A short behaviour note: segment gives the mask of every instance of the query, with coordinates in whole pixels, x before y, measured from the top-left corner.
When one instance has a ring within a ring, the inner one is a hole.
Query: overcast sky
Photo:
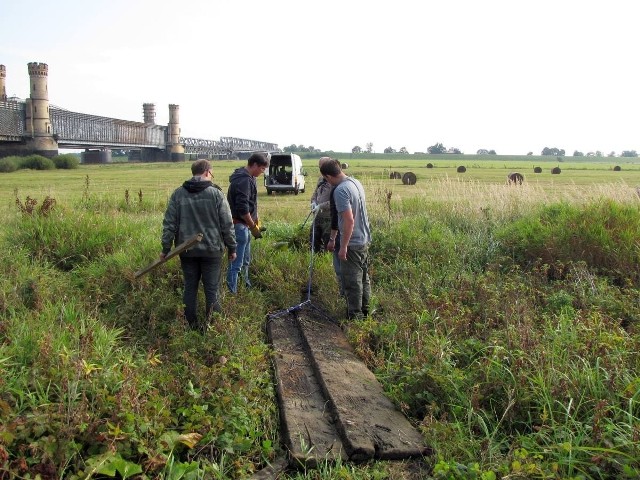
[[[637,0],[386,0],[326,0],[319,2],[300,0],[59,0],[55,2],[3,0],[0,12],[0,62],[7,68],[7,95],[29,97],[28,61],[49,64],[49,99],[54,104],[73,111],[142,122],[142,103],[156,103],[156,123],[167,124],[169,103],[179,104],[182,136],[215,140],[227,136],[272,142],[282,147],[294,144],[344,152],[372,141],[374,151],[381,152],[387,147],[421,152],[437,142],[474,154],[479,148],[494,149],[500,154],[539,153],[545,147],[584,151],[640,151],[640,75],[639,38],[640,5]]]

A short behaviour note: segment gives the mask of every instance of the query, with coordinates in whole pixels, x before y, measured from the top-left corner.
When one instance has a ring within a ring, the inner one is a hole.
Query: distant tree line
[[[307,147],[301,144],[299,145],[293,144],[282,149],[286,153],[300,152],[309,153],[317,153],[321,152],[321,150],[316,148],[313,146],[309,146]]]
[[[432,154],[462,154],[461,150],[455,147],[446,148],[442,143],[437,143],[427,148],[427,153]],[[283,148],[283,151],[289,153],[295,152],[314,153],[319,153],[323,151],[312,146],[307,147],[303,145],[293,144]],[[555,147],[544,147],[540,155],[561,157],[565,156],[565,150]],[[357,145],[352,148],[351,153],[355,155],[365,153],[373,153],[373,142],[367,142],[364,149]],[[593,157],[604,157],[605,155],[600,150],[587,152],[586,155],[580,151],[576,150],[572,153],[574,157],[582,156]],[[387,146],[382,152],[386,154],[409,154],[407,148],[403,146],[398,151],[391,146]],[[477,150],[476,155],[497,155],[496,150],[482,148]],[[619,157],[638,157],[636,150],[623,150]],[[616,157],[615,151],[605,156],[610,157]],[[532,156],[534,152],[530,151],[526,154]],[[413,152],[416,154],[420,154],[424,152]]]

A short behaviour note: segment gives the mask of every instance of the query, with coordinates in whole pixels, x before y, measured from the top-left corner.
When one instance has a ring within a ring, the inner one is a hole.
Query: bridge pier
[[[94,150],[87,149],[81,153],[81,164],[104,164],[112,162],[112,153],[110,149]]]
[[[144,162],[159,162],[171,160],[171,159],[165,150],[150,148],[142,148],[140,151],[140,160]]]

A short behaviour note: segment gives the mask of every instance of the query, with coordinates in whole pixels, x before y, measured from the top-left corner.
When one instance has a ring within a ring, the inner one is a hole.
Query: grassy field
[[[624,191],[640,186],[640,163],[598,162],[553,162],[541,157],[533,160],[470,160],[466,158],[451,158],[431,160],[413,159],[389,161],[362,158],[340,160],[349,164],[347,172],[365,181],[373,188],[392,189],[404,197],[436,196],[439,189],[430,194],[436,184],[461,185],[458,193],[464,197],[467,184],[472,188],[481,184],[489,184],[498,187],[506,186],[506,175],[517,170],[525,176],[525,185],[548,194],[552,199],[568,195],[582,196],[585,191],[579,187],[595,185],[610,190],[619,188]],[[0,175],[0,203],[13,202],[17,192],[19,197],[43,198],[50,195],[60,201],[76,201],[88,193],[112,199],[125,199],[125,191],[129,192],[131,201],[139,200],[140,191],[144,201],[154,205],[165,202],[171,193],[189,174],[189,165],[180,163],[154,163],[150,164],[132,163],[131,164],[83,165],[79,169],[62,171],[38,171],[24,170]],[[214,181],[226,190],[229,176],[233,169],[243,165],[242,161],[215,161],[214,166]],[[304,160],[308,186],[307,193],[292,200],[294,204],[309,198],[319,174],[316,160]],[[413,172],[417,178],[416,186],[403,186],[401,180],[389,180],[390,172]],[[265,210],[269,211],[272,204],[278,205],[280,196],[269,199],[262,187],[259,192],[265,196]],[[562,174],[551,175],[551,168],[561,166]],[[467,171],[462,174],[455,171],[460,164],[466,166]],[[543,167],[543,172],[538,174],[532,173],[535,166]],[[615,165],[622,165],[622,171],[613,171]],[[429,162],[434,168],[426,167]]]
[[[640,474],[640,243],[639,166],[634,163],[551,161],[545,158],[482,159],[445,157],[432,159],[341,159],[365,187],[374,236],[372,250],[373,314],[349,328],[349,340],[395,402],[434,449],[435,456],[410,462],[328,463],[313,471],[290,471],[285,478],[350,479],[637,478]],[[263,186],[259,190],[260,215],[267,227],[264,238],[254,242],[253,289],[234,296],[222,293],[223,314],[203,336],[187,330],[182,314],[180,262],[170,262],[137,282],[132,274],[158,256],[162,217],[169,194],[189,176],[189,163],[88,165],[72,170],[24,171],[0,174],[0,293],[0,478],[245,478],[282,455],[269,349],[264,333],[265,315],[300,302],[300,288],[308,281],[308,224],[301,230],[318,173],[317,160],[305,160],[308,186],[305,194],[267,195]],[[319,301],[339,320],[344,316],[329,256],[315,257],[313,285]],[[230,173],[244,162],[222,161],[214,163],[214,178],[225,191]],[[388,177],[391,171],[415,173],[418,183],[410,186]],[[513,170],[526,175],[522,186],[506,185],[506,175]],[[20,210],[28,196],[38,202],[31,213]],[[56,203],[42,207],[47,195]],[[561,175],[549,173],[559,164]],[[468,171],[455,173],[463,163]]]

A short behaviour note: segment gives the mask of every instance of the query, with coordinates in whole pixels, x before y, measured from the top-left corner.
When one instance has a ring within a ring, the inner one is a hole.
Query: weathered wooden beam
[[[159,258],[134,274],[134,278],[137,279],[143,275],[149,272],[172,258],[177,255],[190,248],[201,241],[203,237],[203,233],[199,233],[186,240],[182,243],[173,249],[163,258]]]
[[[299,314],[302,334],[311,357],[324,394],[336,417],[336,426],[350,460],[361,461],[372,459],[394,460],[425,456],[431,454],[431,449],[424,444],[424,438],[386,396],[382,387],[374,375],[356,355],[340,327],[324,315],[314,314],[313,310],[308,310],[306,315]]]
[[[326,460],[334,461],[339,458],[346,459],[342,443],[334,425],[335,421],[324,397],[320,386],[312,368],[309,354],[305,351],[301,333],[293,314],[267,320],[267,332],[273,348],[273,358],[276,380],[276,387],[280,408],[280,416],[284,441],[291,465],[295,468],[316,468],[319,463]]]
[[[292,312],[267,319],[267,330],[273,349],[277,390],[284,438],[292,466],[312,467],[320,462],[340,459],[359,462],[375,459],[396,460],[429,455],[433,452],[424,443],[424,438],[385,395],[382,386],[375,377],[357,357],[340,327],[320,309],[311,303]]]

